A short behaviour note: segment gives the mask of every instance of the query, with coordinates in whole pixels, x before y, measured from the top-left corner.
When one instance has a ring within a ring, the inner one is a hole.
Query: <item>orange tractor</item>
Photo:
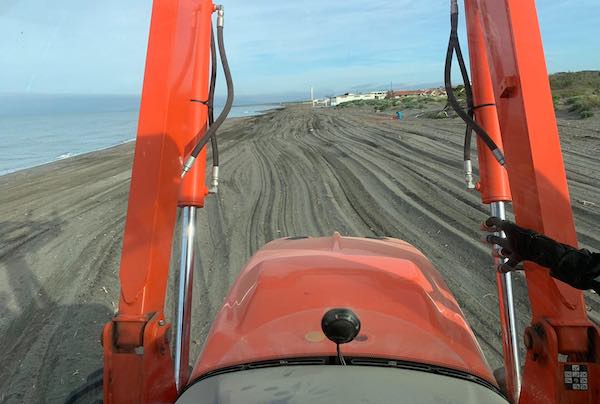
[[[224,9],[208,0],[154,0],[139,123],[120,270],[121,292],[118,314],[105,326],[102,337],[104,353],[103,387],[105,403],[192,403],[209,402],[254,403],[288,402],[525,403],[600,403],[599,329],[588,320],[582,292],[551,278],[546,269],[529,263],[524,265],[533,319],[524,336],[526,351],[523,368],[519,356],[510,273],[497,273],[499,303],[505,365],[501,384],[491,372],[474,335],[449,289],[427,258],[408,243],[390,238],[359,238],[334,236],[318,238],[293,237],[273,241],[257,252],[237,279],[214,322],[201,355],[192,370],[189,366],[190,322],[196,212],[218,185],[217,131],[233,101],[233,89],[223,45]],[[571,245],[577,244],[568,190],[534,0],[465,0],[471,80],[469,109],[463,110],[452,93],[450,67],[456,54],[464,79],[470,84],[457,36],[458,8],[455,0],[451,2],[451,33],[446,68],[446,84],[450,102],[467,124],[467,143],[473,131],[477,136],[480,181],[475,185],[467,146],[465,160],[467,184],[477,189],[494,216],[503,217],[505,203],[512,202],[517,223]],[[164,307],[177,208],[182,209],[183,225],[176,328],[165,320]],[[230,95],[224,112],[214,121],[212,111],[217,49],[223,63]],[[213,176],[209,188],[206,184],[206,144],[213,142]],[[213,38],[212,17],[216,12],[217,40]]]

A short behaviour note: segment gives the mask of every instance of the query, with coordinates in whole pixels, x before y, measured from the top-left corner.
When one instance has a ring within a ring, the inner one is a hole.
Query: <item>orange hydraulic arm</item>
[[[206,193],[204,149],[191,171],[185,177],[183,190],[181,178],[183,162],[195,145],[195,138],[206,126],[210,50],[211,16],[215,8],[211,0],[154,0],[145,75],[120,269],[121,291],[118,314],[105,328],[103,334],[104,358],[104,403],[143,403],[174,402],[177,395],[169,342],[170,325],[165,322],[163,312],[174,228],[179,198],[187,205],[202,206]]]
[[[501,132],[514,211],[517,223],[545,234],[561,242],[575,246],[577,242],[554,110],[534,0],[465,0],[470,47],[474,77],[475,95],[485,96],[493,93]],[[550,277],[547,269],[526,263],[526,275],[532,314],[532,325],[524,332],[527,354],[519,403],[597,403],[600,399],[600,375],[598,345],[600,341],[597,328],[588,320],[582,292]],[[479,147],[482,176],[481,190],[484,202],[510,196],[504,188],[504,174],[485,148]],[[485,117],[482,109],[476,117],[495,133],[494,108],[488,108]],[[573,369],[585,369],[585,383],[571,378]],[[485,83],[488,69],[492,83]],[[512,393],[513,386],[508,386],[511,398],[515,397]],[[492,101],[488,99],[477,101],[481,104]]]
[[[465,1],[465,8],[468,36],[468,43],[473,91],[473,106],[475,118],[487,132],[494,142],[502,148],[502,140],[496,107],[491,75],[489,71],[486,45],[481,25],[479,13],[473,2]],[[504,363],[504,376],[507,396],[515,401],[518,397],[521,384],[519,349],[520,336],[517,329],[517,316],[513,299],[512,288],[512,274],[496,272],[496,278],[498,294],[500,327],[502,336]],[[481,193],[482,203],[490,205],[490,215],[505,218],[505,204],[511,201],[510,189],[506,170],[499,164],[479,137],[477,143],[480,179],[475,188]],[[494,268],[500,264],[499,258],[493,258]]]

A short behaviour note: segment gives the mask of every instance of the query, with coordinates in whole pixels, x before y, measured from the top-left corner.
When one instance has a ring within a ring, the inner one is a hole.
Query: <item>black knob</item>
[[[342,344],[350,342],[358,335],[361,325],[360,321],[357,315],[349,309],[341,308],[335,308],[326,312],[323,317],[321,323],[324,334],[332,341],[337,344]]]

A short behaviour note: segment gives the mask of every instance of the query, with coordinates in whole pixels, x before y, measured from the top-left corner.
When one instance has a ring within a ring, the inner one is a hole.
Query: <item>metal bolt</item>
[[[164,326],[165,324],[165,320],[159,320],[158,325],[160,326]]]

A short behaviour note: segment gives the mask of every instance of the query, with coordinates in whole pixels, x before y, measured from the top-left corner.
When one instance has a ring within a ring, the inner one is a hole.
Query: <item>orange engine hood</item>
[[[342,347],[344,356],[378,358],[409,361],[441,366],[467,372],[496,384],[482,352],[456,301],[437,271],[422,253],[408,243],[395,239],[371,239],[343,237],[336,233],[331,237],[274,240],[256,253],[238,277],[213,324],[203,352],[192,374],[192,380],[214,370],[235,365],[275,359],[306,357],[334,356],[337,348],[321,332],[321,318],[326,311],[335,307],[351,308],[359,317],[362,325],[358,338]]]

